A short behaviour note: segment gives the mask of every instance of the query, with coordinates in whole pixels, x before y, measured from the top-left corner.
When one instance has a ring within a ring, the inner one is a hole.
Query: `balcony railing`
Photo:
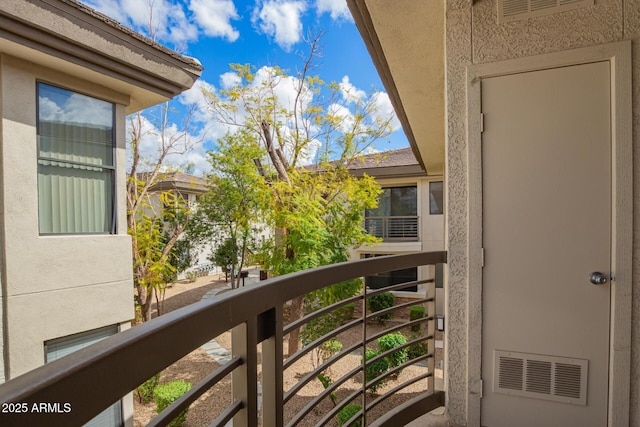
[[[365,228],[370,235],[381,238],[385,241],[419,241],[419,225],[418,216],[385,216],[383,217],[365,217]]]
[[[446,262],[446,252],[432,252],[372,258],[313,269],[267,280],[253,286],[228,292],[220,299],[202,301],[172,312],[125,331],[0,385],[0,401],[24,404],[27,409],[40,402],[70,404],[71,412],[45,413],[28,409],[26,413],[0,414],[0,423],[4,426],[47,425],[82,425],[147,379],[223,332],[232,330],[233,356],[230,361],[213,372],[155,418],[149,425],[167,425],[174,417],[227,375],[232,374],[232,403],[220,414],[211,414],[212,426],[223,426],[232,418],[235,426],[292,426],[325,425],[350,403],[357,403],[363,407],[350,420],[364,419],[363,425],[380,426],[400,426],[442,405],[445,394],[434,390],[434,349],[435,287],[433,279],[413,282],[427,287],[426,297],[373,313],[367,313],[365,300],[386,290],[407,286],[407,282],[382,290],[364,290],[357,295],[307,315],[302,319],[285,325],[283,319],[288,301],[316,290],[351,279],[387,271]],[[347,307],[356,304],[355,316],[347,316],[344,323],[285,359],[283,352],[283,337],[313,320]],[[328,358],[319,366],[296,376],[298,383],[285,388],[283,377],[285,370],[295,369],[296,363],[326,342],[353,328],[358,328],[360,339]],[[333,381],[321,394],[313,396],[302,392],[307,385],[332,366],[347,366],[349,362],[358,361],[349,372]],[[413,331],[408,342],[367,360],[361,356],[381,337],[393,332],[405,332]],[[409,349],[425,343],[424,352],[373,378],[371,374],[375,363],[393,356],[398,350]],[[390,379],[409,367],[420,371],[401,384],[393,383],[394,387],[381,396],[367,391],[381,380]],[[413,305],[422,305],[426,308],[424,318],[406,320],[406,310]],[[320,402],[339,395],[328,411],[326,403],[320,420],[309,421],[308,416],[321,410]],[[381,327],[373,320],[384,314],[405,313]],[[292,413],[284,408],[295,399],[304,399],[303,409]],[[375,412],[378,405],[393,396],[393,410]],[[413,393],[402,393],[409,386],[413,386]],[[258,391],[261,385],[262,400]]]

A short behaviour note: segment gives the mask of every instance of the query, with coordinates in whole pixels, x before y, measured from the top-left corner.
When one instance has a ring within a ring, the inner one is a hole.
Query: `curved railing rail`
[[[258,380],[262,389],[262,407],[260,422],[263,426],[308,425],[304,418],[342,385],[360,377],[361,387],[335,404],[316,425],[322,425],[334,417],[350,402],[362,402],[362,408],[351,420],[361,417],[381,402],[419,379],[415,377],[379,397],[366,392],[370,386],[410,365],[427,362],[426,370],[422,377],[428,379],[428,385],[412,400],[394,408],[394,412],[405,408],[399,419],[412,419],[442,404],[442,393],[434,393],[433,380],[434,286],[432,280],[413,283],[428,287],[427,298],[397,305],[387,311],[406,309],[409,305],[424,304],[427,308],[427,317],[392,325],[387,331],[367,335],[367,325],[370,319],[385,313],[368,314],[362,303],[362,314],[303,348],[284,360],[283,349],[284,335],[310,321],[347,304],[361,302],[384,290],[365,291],[361,294],[309,315],[301,321],[285,326],[283,320],[283,309],[287,301],[315,290],[351,279],[394,270],[446,262],[446,251],[380,257],[331,265],[271,279],[228,293],[221,299],[202,301],[172,312],[125,331],[0,385],[0,403],[20,403],[29,408],[41,402],[70,404],[71,412],[46,413],[28,410],[24,413],[0,414],[2,426],[47,425],[82,425],[146,380],[208,341],[231,329],[233,345],[233,358],[199,383],[155,418],[149,425],[166,425],[178,414],[228,374],[232,373],[233,401],[210,425],[223,426],[232,418],[235,426],[259,426],[259,405]],[[313,397],[302,410],[285,419],[284,406],[320,373],[354,353],[365,354],[368,345],[384,334],[421,324],[427,322],[426,333],[393,350],[388,351],[357,366],[344,376],[334,381],[318,396]],[[283,371],[327,340],[358,325],[362,330],[362,339],[325,360],[323,364],[308,372],[288,390],[284,390]],[[363,378],[368,366],[400,349],[426,341],[429,352],[368,381]],[[387,414],[375,421],[368,417],[367,425],[391,425]],[[261,343],[261,375],[258,374],[258,347]],[[403,283],[387,289],[407,287]]]

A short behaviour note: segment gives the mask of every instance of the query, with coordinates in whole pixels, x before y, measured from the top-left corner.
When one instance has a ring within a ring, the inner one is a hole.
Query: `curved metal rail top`
[[[216,336],[248,321],[258,319],[267,312],[296,297],[332,284],[359,277],[422,265],[429,265],[446,262],[446,252],[430,252],[372,258],[335,264],[278,277],[226,294],[222,299],[202,301],[164,315],[103,340],[93,345],[45,365],[0,385],[0,402],[25,403],[30,406],[42,402],[62,402],[71,404],[72,412],[58,414],[31,412],[24,414],[2,414],[1,425],[81,425],[121,398],[149,378]],[[258,341],[273,335],[269,322],[259,322]]]

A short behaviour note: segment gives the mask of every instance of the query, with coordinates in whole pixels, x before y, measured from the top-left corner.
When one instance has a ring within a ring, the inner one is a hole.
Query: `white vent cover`
[[[493,392],[561,402],[579,405],[586,405],[588,360],[494,350],[494,371]]]
[[[583,7],[594,5],[594,0],[498,0],[498,23],[502,23],[519,20],[556,13]]]

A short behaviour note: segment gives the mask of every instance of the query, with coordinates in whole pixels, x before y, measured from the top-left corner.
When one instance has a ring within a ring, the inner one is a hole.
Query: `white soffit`
[[[444,171],[445,113],[444,78],[445,64],[444,49],[444,2],[440,0],[417,1],[413,0],[348,0],[349,6],[394,106],[405,131],[414,149],[416,156],[429,175],[442,175]]]

